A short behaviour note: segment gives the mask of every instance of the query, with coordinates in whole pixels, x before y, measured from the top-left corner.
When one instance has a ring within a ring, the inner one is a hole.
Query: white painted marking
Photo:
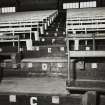
[[[50,47],[49,49],[48,47],[48,53],[51,53],[52,52]]]
[[[55,104],[59,104],[59,96],[52,96],[52,103]]]
[[[42,70],[45,71],[46,71],[48,67],[47,68],[47,64],[43,63],[42,66]]]
[[[37,105],[36,100],[37,102],[37,97],[31,97],[30,100],[30,105]],[[35,102],[34,103],[34,101],[35,101]]]
[[[91,68],[95,69],[98,68],[98,67],[97,63],[92,63],[91,66]]]
[[[16,102],[16,95],[9,95],[9,101],[12,102]]]
[[[28,63],[28,68],[32,68],[33,64],[32,66],[32,63]]]
[[[64,47],[60,47],[60,51],[64,51]]]

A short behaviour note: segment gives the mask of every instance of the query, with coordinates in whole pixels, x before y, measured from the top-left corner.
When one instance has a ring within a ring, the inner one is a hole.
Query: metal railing
[[[72,51],[93,51],[93,45],[79,45],[79,46],[78,50],[76,50],[74,49],[74,45],[70,45],[70,46],[69,50]],[[105,45],[95,45],[95,51],[105,51]]]

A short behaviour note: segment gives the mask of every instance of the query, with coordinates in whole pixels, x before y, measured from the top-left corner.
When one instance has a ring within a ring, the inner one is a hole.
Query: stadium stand
[[[67,10],[66,30],[67,36],[67,41],[68,59],[68,76],[67,89],[70,90],[89,91],[89,90],[98,91],[105,91],[104,88],[104,83],[105,81],[103,68],[105,63],[104,57],[105,59],[105,53],[104,44],[105,38],[104,32],[105,32],[104,28],[105,26],[104,19],[105,15],[103,11],[104,11],[105,8],[95,8],[91,9],[90,8],[86,9],[73,9]]]
[[[59,13],[59,15],[57,10],[46,10],[48,11],[43,10],[45,11],[20,12],[8,14],[2,14],[0,18],[0,27],[1,39],[0,41],[1,55],[4,54],[2,58],[1,66],[4,68],[4,75],[6,75],[7,76],[11,74],[8,72],[16,72],[18,71],[13,69],[21,69],[20,72],[21,73],[25,75],[26,71],[28,75],[33,74],[34,74],[38,72],[38,68],[41,68],[36,65],[40,62],[39,61],[40,59],[41,61],[42,65],[47,62],[48,64],[48,66],[55,65],[52,63],[54,62],[58,63],[58,66],[60,62],[62,67],[55,66],[59,69],[62,68],[67,64],[66,56],[66,52],[65,35],[66,37],[65,30],[65,13]],[[19,58],[15,58],[18,59],[18,64],[17,61],[15,65],[13,64],[13,60],[11,60],[12,53],[12,51],[15,56],[17,54]],[[32,67],[25,67],[25,69],[22,68],[24,68],[23,65],[27,65],[27,63],[31,65]],[[40,69],[39,72],[43,72],[43,68]],[[10,55],[5,56],[6,53],[7,55],[7,50]],[[14,77],[15,76],[19,73],[14,73]],[[41,60],[41,59],[45,58],[47,60]],[[37,66],[33,67],[32,65],[34,64]],[[55,60],[55,61],[52,60],[52,56]],[[67,72],[66,68],[64,72],[67,73]],[[4,44],[6,49],[3,48]],[[7,37],[5,39],[5,41],[3,37]],[[52,61],[51,65],[50,63],[50,60]],[[63,17],[63,18],[60,19],[59,17]],[[62,59],[62,62],[59,61]],[[61,72],[63,74],[61,69],[60,73]],[[18,39],[14,38],[17,37]],[[29,60],[32,59],[32,61]],[[57,59],[58,59],[57,62],[56,59]],[[64,15],[64,17],[63,16],[61,15]],[[50,72],[49,75],[51,74]],[[9,47],[9,51],[8,49]],[[4,53],[5,51],[5,55]],[[64,65],[63,63],[64,61]]]

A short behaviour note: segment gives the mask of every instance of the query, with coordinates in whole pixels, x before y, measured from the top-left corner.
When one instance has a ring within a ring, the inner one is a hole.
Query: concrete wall
[[[24,71],[29,71],[27,72],[31,74],[34,73],[41,73],[39,74],[44,73],[45,73],[49,75],[53,74],[58,75],[67,76],[67,62],[61,62],[63,63],[59,62],[34,62],[36,63],[32,62],[34,63],[27,62],[23,62],[22,64],[21,62],[21,70]]]
[[[105,68],[104,70],[105,66],[105,60],[102,59],[98,60],[94,61],[96,60],[93,61],[91,58],[90,60],[81,62],[82,61],[76,62],[75,67],[76,74],[74,75],[76,75],[75,77],[76,79],[80,79],[95,80],[105,80]]]

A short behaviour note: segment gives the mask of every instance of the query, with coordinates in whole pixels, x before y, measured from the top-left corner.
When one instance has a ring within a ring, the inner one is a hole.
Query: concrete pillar
[[[87,47],[87,42],[89,41],[85,40],[85,44]]]
[[[54,18],[55,17],[50,18],[52,19],[52,23],[54,19]]]
[[[15,45],[14,39],[13,38],[13,48]],[[13,32],[13,36],[15,36],[14,30]]]
[[[47,30],[47,21],[48,20],[44,19],[44,30]]]
[[[75,63],[75,59],[69,59],[68,64],[68,76],[67,85],[70,86],[71,86],[71,85],[74,81],[76,76],[75,71],[75,65],[76,67]]]
[[[35,41],[39,41],[39,32],[38,31],[34,31],[34,33]]]
[[[93,34],[93,49],[95,52],[95,34]]]
[[[50,17],[50,25],[52,23],[52,19]]]
[[[76,64],[75,66],[75,59],[71,59],[70,62],[70,73],[69,71],[70,75],[69,73],[70,79],[70,81],[73,81],[75,78],[75,74],[74,73]]]
[[[47,21],[48,26],[50,26],[50,20],[48,18]]]
[[[32,40],[31,39],[27,39],[29,40],[26,40],[26,44],[27,50],[33,50],[32,44]]]
[[[85,27],[85,34],[87,34],[87,29]]]
[[[32,34],[31,36],[32,32],[31,30],[30,33],[30,39],[32,39]]]
[[[44,30],[43,26],[40,26],[40,33],[43,34],[44,34]]]
[[[85,40],[85,45],[86,47],[85,48],[88,52],[90,49],[90,47],[89,47],[87,42],[89,41]]]
[[[41,21],[39,22],[40,34],[44,34],[44,29],[43,22]]]
[[[48,26],[50,26],[50,21],[48,19]]]
[[[74,50],[79,50],[79,39],[75,39],[74,42]]]

